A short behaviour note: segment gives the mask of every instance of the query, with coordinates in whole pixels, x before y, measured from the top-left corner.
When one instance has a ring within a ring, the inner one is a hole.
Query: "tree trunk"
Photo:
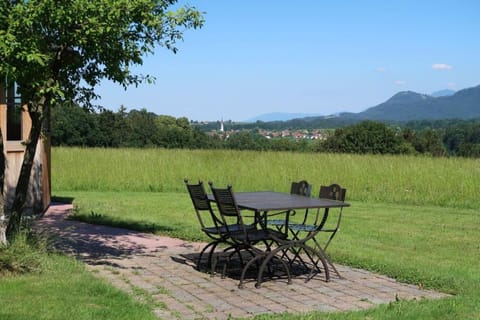
[[[15,192],[15,196],[6,230],[6,235],[8,240],[12,240],[20,230],[23,215],[27,198],[28,191],[30,180],[31,172],[33,165],[37,146],[42,129],[42,114],[29,106],[29,113],[32,124],[28,140],[26,141],[26,145],[24,157]]]
[[[4,152],[3,137],[0,129],[0,245],[7,245],[6,235],[6,231],[5,210],[4,187],[5,169],[5,156]]]

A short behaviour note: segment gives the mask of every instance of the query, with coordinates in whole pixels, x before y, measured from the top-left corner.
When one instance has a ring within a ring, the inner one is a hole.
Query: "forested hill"
[[[478,86],[461,90],[452,95],[436,97],[409,91],[400,92],[395,95],[383,103],[373,107],[354,115],[348,115],[363,120],[377,120],[400,121],[425,120],[454,119],[465,119],[480,118],[480,85]]]
[[[252,128],[275,129],[298,128],[310,129],[317,128],[335,128],[353,124],[365,120],[369,120],[391,122],[433,121],[440,120],[459,120],[480,119],[480,85],[478,86],[461,90],[451,95],[443,96],[437,96],[422,94],[410,91],[399,92],[386,101],[376,106],[369,108],[362,112],[358,113],[341,113],[337,115],[299,118],[285,121],[278,121],[247,123],[237,124],[232,127],[239,128]]]

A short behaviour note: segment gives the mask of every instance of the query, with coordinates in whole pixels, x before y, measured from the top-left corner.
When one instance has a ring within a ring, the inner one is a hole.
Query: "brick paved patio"
[[[128,292],[140,299],[146,299],[154,305],[155,314],[161,319],[227,319],[231,317],[249,317],[260,314],[267,313],[323,311],[323,312],[357,310],[369,308],[379,304],[392,302],[398,299],[433,299],[447,296],[440,293],[421,289],[416,286],[400,283],[387,277],[362,270],[336,265],[343,278],[341,279],[332,274],[330,282],[325,282],[321,276],[317,276],[305,284],[303,277],[295,278],[289,286],[283,279],[263,282],[261,289],[256,289],[253,281],[247,282],[244,289],[237,289],[238,279],[227,277],[223,279],[219,276],[211,277],[208,273],[196,270],[194,261],[203,244],[187,242],[182,240],[140,233],[129,230],[88,224],[64,219],[71,209],[71,205],[52,205],[43,218],[38,222],[38,226],[60,236],[59,248],[73,254],[86,263],[90,270],[119,288]]]

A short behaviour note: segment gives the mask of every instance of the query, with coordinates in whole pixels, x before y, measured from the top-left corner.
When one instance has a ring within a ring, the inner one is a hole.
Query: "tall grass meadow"
[[[347,200],[403,204],[426,205],[466,208],[479,208],[480,180],[479,160],[462,158],[440,158],[409,156],[371,155],[354,155],[336,154],[213,150],[127,149],[75,148],[61,148],[52,149],[52,185],[54,190],[71,191],[103,191],[186,192],[182,179],[212,181],[219,186],[231,184],[236,191],[251,191],[260,190],[289,191],[290,181],[306,179],[313,185],[315,195],[321,185],[337,182],[348,189]]]

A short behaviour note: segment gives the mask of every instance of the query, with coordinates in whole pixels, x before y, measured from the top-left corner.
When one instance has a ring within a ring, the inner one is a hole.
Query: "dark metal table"
[[[284,211],[300,209],[342,208],[351,206],[349,203],[327,199],[313,198],[287,193],[268,191],[259,191],[257,192],[236,192],[234,193],[237,204],[239,208],[254,211],[258,222],[264,227],[266,227],[266,220],[268,217],[268,212]],[[299,241],[290,241],[290,243],[285,243],[284,248],[288,247],[290,245],[295,245],[299,243]],[[324,264],[327,280],[328,282],[328,268],[326,264]],[[210,201],[215,201],[214,196],[210,195],[209,196]],[[261,284],[261,278],[258,279],[257,285]],[[327,259],[326,254],[323,258]],[[303,247],[305,247],[305,243],[303,243]]]
[[[306,197],[304,196],[287,193],[268,191],[259,191],[257,192],[236,192],[234,193],[237,204],[240,209],[245,209],[254,211],[259,216],[261,216],[265,219],[268,215],[268,211],[281,211],[301,209],[337,208],[341,208],[350,206],[349,203],[334,200]],[[208,196],[211,201],[215,201],[212,195]]]
[[[248,209],[257,212],[279,211],[284,210],[306,209],[315,208],[337,208],[350,206],[350,204],[339,201],[326,199],[312,198],[294,194],[268,191],[260,191],[258,192],[235,192],[235,198],[239,207],[243,209]]]

